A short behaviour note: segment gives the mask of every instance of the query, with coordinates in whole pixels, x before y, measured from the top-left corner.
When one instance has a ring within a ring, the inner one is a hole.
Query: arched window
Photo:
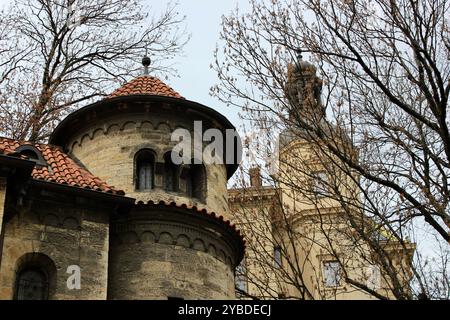
[[[193,164],[188,167],[184,168],[184,172],[183,176],[185,177],[186,181],[186,194],[190,197],[196,198],[204,202],[206,198],[206,182],[207,184],[206,176],[206,172],[205,167],[201,164]]]
[[[27,253],[20,257],[17,261],[15,269],[14,290],[14,299],[21,300],[43,300],[50,299],[54,296],[56,288],[56,281],[57,269],[52,259],[43,253],[34,252],[30,253]]]
[[[206,196],[206,171],[204,166],[202,165],[193,165],[192,170],[192,196],[201,200],[205,200]]]
[[[140,150],[136,155],[135,160],[135,185],[137,190],[148,190],[154,188],[154,182],[155,160],[155,155],[153,151],[148,149]]]
[[[16,281],[16,300],[47,300],[49,295],[49,291],[48,278],[44,272],[38,268],[28,268],[21,271],[18,275]]]
[[[46,160],[44,158],[41,152],[35,146],[29,145],[20,145],[15,151],[16,154],[26,157],[27,159],[35,162],[37,166],[47,166]]]
[[[36,152],[32,150],[25,150],[21,152],[20,153],[20,154],[26,157],[31,160],[38,160],[38,156]]]
[[[164,159],[164,189],[167,191],[178,191],[179,187],[179,167],[172,162],[171,157],[171,153],[169,152],[165,154]]]

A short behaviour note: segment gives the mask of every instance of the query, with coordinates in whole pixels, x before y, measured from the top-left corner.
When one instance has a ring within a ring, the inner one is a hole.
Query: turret
[[[286,88],[286,95],[290,104],[289,113],[289,117],[290,121],[300,120],[311,123],[319,123],[325,116],[325,109],[321,101],[322,81],[316,74],[316,67],[310,63],[304,61],[301,54],[299,53],[297,61],[288,65],[288,76]]]
[[[242,258],[244,247],[242,237],[230,223],[226,183],[237,168],[238,163],[208,163],[198,158],[193,145],[190,162],[178,163],[174,160],[179,154],[173,150],[180,142],[173,139],[173,134],[177,129],[194,136],[211,129],[221,132],[225,139],[227,130],[235,130],[234,126],[223,116],[213,109],[186,99],[160,80],[148,74],[149,60],[146,56],[143,60],[144,74],[130,81],[100,101],[85,107],[69,115],[55,130],[50,142],[61,146],[95,175],[124,191],[126,196],[136,199],[135,207],[129,212],[111,216],[108,285],[108,299],[164,299],[170,297],[193,299],[225,299],[234,297],[234,269]],[[232,152],[224,141],[223,157]],[[198,148],[203,149],[209,143],[201,140]]]

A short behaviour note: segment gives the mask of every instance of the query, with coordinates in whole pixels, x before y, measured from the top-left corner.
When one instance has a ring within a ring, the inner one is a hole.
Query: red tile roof
[[[167,85],[157,78],[150,76],[140,76],[128,82],[121,87],[117,89],[106,98],[112,98],[121,96],[136,95],[157,95],[177,98],[184,99],[180,94]]]
[[[32,177],[37,180],[42,180],[50,182],[103,192],[120,195],[124,195],[124,192],[108,185],[104,182],[79,165],[58,147],[46,144],[32,143],[24,141],[19,141],[7,138],[0,137],[0,154],[9,155],[13,155],[16,149],[23,145],[31,145],[38,149],[47,163],[47,167],[36,166],[32,172]]]

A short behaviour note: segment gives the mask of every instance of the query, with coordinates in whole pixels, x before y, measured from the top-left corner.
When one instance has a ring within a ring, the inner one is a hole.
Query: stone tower
[[[133,79],[102,100],[87,106],[71,114],[58,125],[50,139],[50,143],[57,145],[96,176],[119,189],[124,190],[126,196],[136,200],[131,209],[118,211],[110,216],[107,299],[160,299],[173,298],[196,299],[221,299],[234,298],[234,269],[243,257],[244,245],[241,235],[229,222],[229,212],[226,183],[237,168],[237,164],[206,164],[199,161],[177,165],[172,161],[171,152],[178,141],[171,141],[171,133],[179,127],[194,135],[194,121],[201,121],[202,131],[213,128],[225,134],[226,129],[234,129],[233,125],[223,116],[213,109],[186,99],[161,81],[145,72],[142,76]],[[149,62],[144,58],[143,63],[147,68]],[[223,154],[235,151],[225,149]]]

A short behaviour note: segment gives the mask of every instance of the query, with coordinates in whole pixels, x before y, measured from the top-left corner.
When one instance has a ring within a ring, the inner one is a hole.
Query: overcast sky
[[[216,99],[209,95],[209,88],[218,82],[214,70],[210,69],[210,65],[213,61],[213,52],[219,39],[219,35],[221,28],[220,24],[222,15],[228,15],[237,5],[241,11],[247,11],[249,8],[248,0],[227,0],[223,1],[211,0],[179,0],[179,13],[186,15],[187,30],[191,35],[191,39],[185,48],[185,57],[179,57],[176,61],[180,78],[171,78],[167,81],[175,90],[188,99],[210,106],[226,116],[237,127],[239,123],[239,119],[237,115],[238,109],[229,107],[222,104]],[[170,1],[164,0],[147,0],[148,4],[156,11],[162,11]]]

